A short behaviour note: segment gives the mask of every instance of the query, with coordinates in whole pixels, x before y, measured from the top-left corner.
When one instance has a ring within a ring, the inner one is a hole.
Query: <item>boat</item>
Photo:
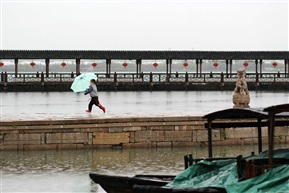
[[[176,176],[168,175],[136,175],[132,177],[113,175],[108,175],[96,173],[90,173],[89,175],[93,182],[97,183],[98,184],[108,193],[132,193],[133,191],[133,186],[136,185],[143,185],[160,186],[164,186],[172,181],[175,177]]]
[[[252,109],[248,108],[232,109],[227,109],[211,113],[202,117],[207,120],[205,126],[208,130],[208,159],[193,159],[191,155],[185,157],[185,170],[177,176],[137,175],[132,177],[113,175],[90,173],[90,177],[94,182],[99,184],[107,193],[202,193],[206,192],[211,193],[220,193],[255,192],[254,186],[269,192],[287,191],[289,188],[289,149],[274,150],[274,126],[289,126],[289,104],[273,106],[263,109]],[[212,144],[212,129],[225,128],[239,128],[242,127],[258,127],[258,148],[259,154],[252,153],[251,155],[243,157],[242,155],[235,158],[213,158],[212,153],[213,149]],[[268,126],[268,151],[262,151],[262,127]],[[268,188],[268,182],[275,185]],[[237,120],[231,122],[231,119]],[[275,179],[278,181],[273,183]]]

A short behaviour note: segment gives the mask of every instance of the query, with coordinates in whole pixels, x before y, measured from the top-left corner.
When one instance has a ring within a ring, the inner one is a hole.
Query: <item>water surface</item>
[[[30,151],[20,152],[14,151],[0,152],[1,158],[1,192],[70,192],[81,192],[85,193],[92,192],[103,193],[104,191],[97,185],[91,182],[88,176],[89,172],[98,172],[108,174],[126,175],[131,176],[135,174],[161,174],[174,175],[180,173],[183,169],[183,156],[191,152],[195,158],[207,157],[207,147],[187,147],[185,148],[169,148],[147,149],[107,149],[85,150],[38,151]],[[214,147],[213,152],[215,157],[225,157],[236,156],[241,154],[245,155],[249,155],[251,151],[257,152],[257,146],[227,146]],[[284,148],[286,145],[282,145]]]
[[[84,96],[82,93],[78,94],[71,92],[28,92],[6,93],[0,93],[1,101],[1,115],[2,120],[52,119],[88,118],[130,117],[165,116],[188,116],[203,115],[210,112],[226,108],[230,108],[233,106],[232,99],[233,92],[229,91],[178,91],[173,91],[169,92],[99,92],[100,102],[108,109],[104,115],[95,105],[92,114],[85,113],[89,100],[89,96]],[[289,92],[260,92],[250,91],[251,102],[250,107],[264,107],[277,104],[288,103],[289,96]]]

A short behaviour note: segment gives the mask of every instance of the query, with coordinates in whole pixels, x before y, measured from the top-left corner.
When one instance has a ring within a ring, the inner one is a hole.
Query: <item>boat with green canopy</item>
[[[285,192],[289,190],[289,149],[274,149],[274,132],[275,126],[289,126],[289,104],[273,106],[264,109],[238,108],[227,109],[207,114],[203,117],[206,121],[205,126],[208,131],[208,159],[195,159],[190,155],[185,155],[185,170],[176,176],[143,176],[125,177],[116,175],[110,176],[102,174],[90,173],[90,177],[94,182],[99,184],[109,193],[190,193],[201,193],[205,192],[212,193],[221,193],[226,192],[230,193],[259,192]],[[234,158],[213,158],[212,133],[212,129],[231,128],[251,128],[258,127],[258,155],[252,154],[244,157],[241,155]],[[262,152],[262,127],[268,127],[268,150]]]

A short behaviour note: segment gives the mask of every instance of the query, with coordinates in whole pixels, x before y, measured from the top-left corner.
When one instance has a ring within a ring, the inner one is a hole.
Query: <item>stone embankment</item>
[[[207,132],[204,126],[205,121],[200,117],[158,117],[154,118],[121,118],[99,119],[68,120],[30,121],[0,122],[0,150],[33,150],[56,149],[74,149],[97,148],[149,148],[191,146],[207,146]],[[226,129],[214,130],[212,135],[213,145],[236,145],[257,144],[257,128],[240,128],[236,129],[230,128]],[[275,137],[276,143],[289,143],[289,132],[288,128],[276,127]],[[267,143],[267,128],[263,128],[263,143]]]

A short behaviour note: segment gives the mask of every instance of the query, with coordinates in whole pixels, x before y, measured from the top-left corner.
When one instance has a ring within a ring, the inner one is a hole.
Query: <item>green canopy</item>
[[[266,193],[270,192],[275,193],[280,192],[281,193],[289,192],[289,165],[285,165],[274,168],[264,174],[258,176],[244,181],[238,182],[238,178],[236,160],[221,160],[212,162],[208,161],[201,161],[185,170],[175,178],[173,182],[170,183],[166,186],[177,188],[207,188],[205,187],[224,188],[229,193]],[[266,151],[259,157],[267,157]],[[280,158],[284,156],[284,154],[280,154]]]

